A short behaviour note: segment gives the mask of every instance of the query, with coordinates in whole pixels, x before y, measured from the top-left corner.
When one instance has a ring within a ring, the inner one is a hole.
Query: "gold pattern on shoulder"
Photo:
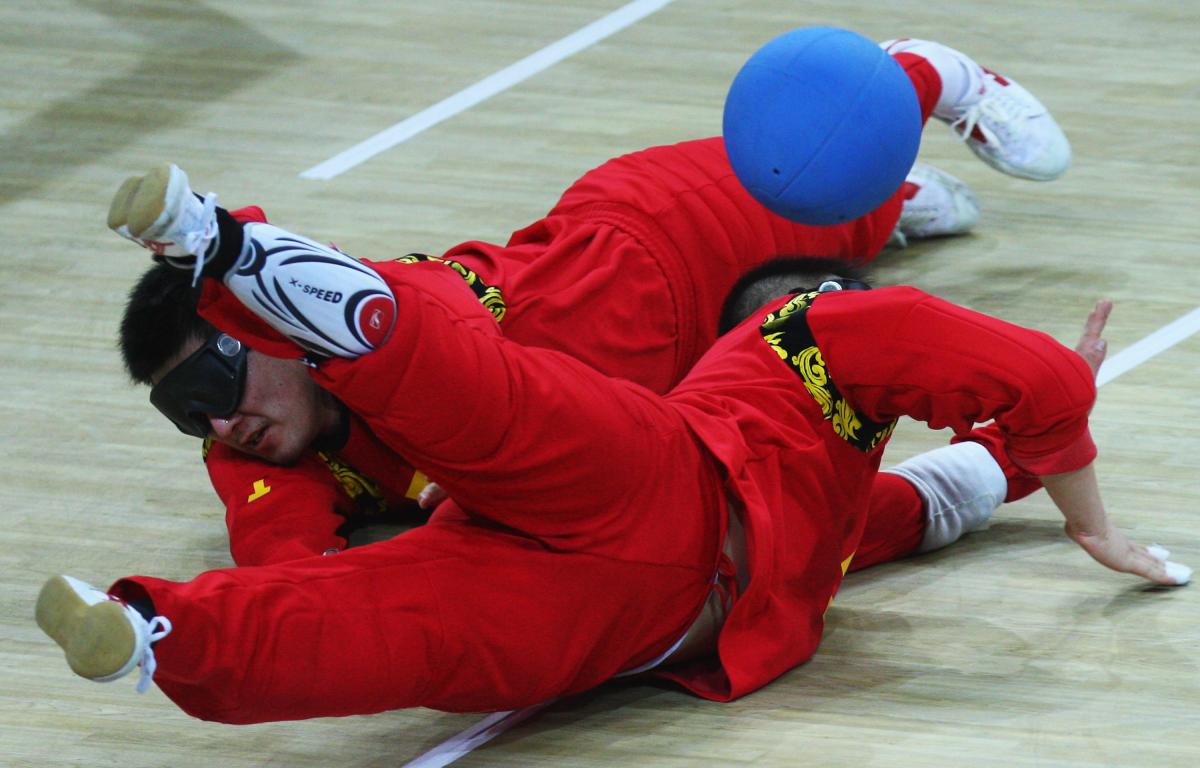
[[[384,513],[387,509],[387,503],[381,488],[371,479],[357,470],[324,452],[318,452],[318,456],[324,461],[347,495],[363,513]]]
[[[477,273],[456,261],[439,257],[413,253],[396,259],[397,262],[408,264],[426,262],[432,262],[445,265],[457,273],[475,293],[481,303],[495,319],[498,323],[502,321],[507,311],[507,306],[499,287],[489,285],[482,281]]]
[[[779,357],[786,362],[800,378],[807,392],[819,406],[823,416],[837,435],[861,451],[869,452],[885,442],[895,429],[896,421],[881,423],[873,421],[855,411],[842,395],[829,375],[824,359],[807,323],[807,311],[821,294],[813,292],[796,295],[776,311],[768,314],[759,328],[764,340]]]

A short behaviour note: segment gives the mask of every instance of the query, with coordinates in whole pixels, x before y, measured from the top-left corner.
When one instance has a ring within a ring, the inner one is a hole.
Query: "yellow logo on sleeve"
[[[247,499],[247,503],[252,502],[271,492],[271,486],[265,485],[265,478],[254,481],[252,492]]]

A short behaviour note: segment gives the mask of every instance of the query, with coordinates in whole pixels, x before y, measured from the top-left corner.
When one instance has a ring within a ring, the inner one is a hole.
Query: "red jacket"
[[[861,292],[849,291],[779,301],[761,332],[780,357],[766,357],[726,337],[667,398],[726,469],[730,493],[740,504],[747,533],[750,584],[729,613],[719,639],[719,666],[707,660],[665,674],[700,695],[725,702],[755,689],[813,655],[823,629],[823,616],[853,557],[866,521],[867,500],[893,420],[903,415],[965,436],[975,423],[994,419],[1009,459],[1024,471],[1038,476],[1073,471],[1088,465],[1097,454],[1086,423],[1096,393],[1091,371],[1081,357],[1044,334],[975,313],[908,287]],[[794,369],[796,385],[812,395],[796,403],[782,390],[765,387],[748,396],[743,384],[729,384],[732,369],[768,382],[779,364]]]

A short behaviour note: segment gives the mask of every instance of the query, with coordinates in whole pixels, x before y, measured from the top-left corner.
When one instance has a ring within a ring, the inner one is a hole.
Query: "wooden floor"
[[[384,2],[10,0],[0,5],[0,282],[0,567],[0,763],[7,766],[400,766],[480,719],[424,711],[236,728],[191,720],[156,691],[138,698],[129,680],[102,686],[76,679],[31,619],[36,591],[46,575],[65,571],[102,584],[130,572],[181,578],[228,563],[221,513],[190,440],[174,432],[123,377],[113,340],[126,290],[146,262],[103,226],[109,195],[125,176],[167,159],[186,167],[199,191],[218,190],[227,206],[258,202],[280,222],[364,257],[441,250],[465,239],[500,239],[537,216],[584,170],[623,150],[718,133],[724,92],[737,68],[759,44],[791,27],[822,23],[850,27],[878,40],[903,35],[937,38],[1016,78],[1049,104],[1075,144],[1075,167],[1055,184],[1023,183],[988,170],[936,124],[928,130],[922,156],[970,182],[986,208],[973,236],[915,246],[880,259],[880,282],[909,282],[1072,343],[1087,309],[1101,295],[1117,301],[1108,337],[1116,353],[1200,305],[1199,5],[1131,0],[899,0],[883,3],[679,0],[605,41],[328,182],[301,180],[300,172],[617,9],[622,0]],[[817,659],[740,702],[718,706],[661,687],[615,686],[561,704],[461,760],[460,765],[541,766],[1195,766],[1200,760],[1200,588],[1159,590],[1103,570],[1063,537],[1056,513],[1042,494],[1002,510],[992,528],[945,552],[853,576],[829,613],[830,627]],[[1183,562],[1200,565],[1200,337],[1194,336],[1105,386],[1092,418],[1106,498],[1119,523],[1144,542],[1162,542]],[[909,424],[895,440],[888,462],[942,443],[947,437]]]

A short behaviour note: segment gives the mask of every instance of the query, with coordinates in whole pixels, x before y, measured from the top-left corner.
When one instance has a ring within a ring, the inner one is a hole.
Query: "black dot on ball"
[[[777,168],[773,168],[771,172],[775,175],[780,175],[781,173],[779,169]]]

